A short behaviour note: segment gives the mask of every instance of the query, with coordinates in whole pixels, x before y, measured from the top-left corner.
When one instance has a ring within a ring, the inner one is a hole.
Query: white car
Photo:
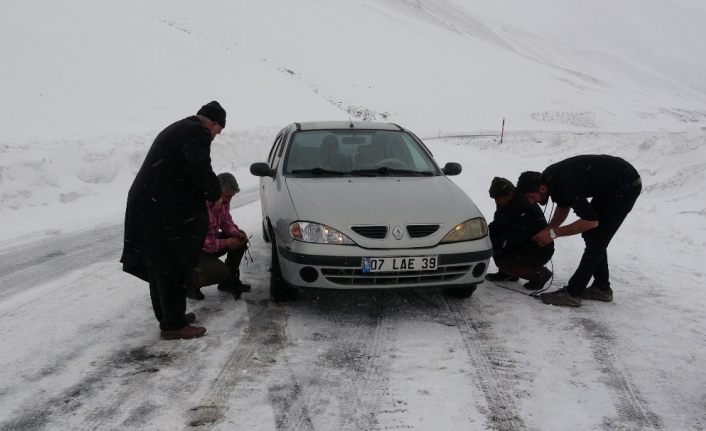
[[[291,124],[279,132],[270,151],[267,162],[251,164],[250,172],[259,177],[264,238],[271,243],[273,280],[271,294],[276,300],[296,297],[297,288],[357,289],[386,288],[445,288],[447,293],[468,298],[483,280],[492,251],[485,219],[471,199],[447,176],[461,173],[460,164],[450,162],[441,170],[422,141],[409,131],[394,124],[366,122],[313,122]]]

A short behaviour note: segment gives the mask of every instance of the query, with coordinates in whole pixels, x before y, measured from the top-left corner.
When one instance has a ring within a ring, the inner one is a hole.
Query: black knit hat
[[[226,122],[226,113],[222,106],[216,101],[212,101],[202,106],[197,113],[197,115],[202,115],[218,123],[221,127],[225,128]]]
[[[516,189],[512,182],[504,178],[498,177],[494,177],[492,181],[490,186],[489,193],[490,197],[494,199],[505,196]]]
[[[520,194],[524,194],[538,191],[539,187],[544,183],[541,172],[531,171],[527,171],[522,173],[518,179],[517,186],[517,192]]]

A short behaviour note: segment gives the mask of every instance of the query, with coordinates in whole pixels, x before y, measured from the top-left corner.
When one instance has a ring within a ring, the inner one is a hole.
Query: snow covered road
[[[451,300],[434,291],[309,292],[296,304],[275,305],[268,300],[265,244],[257,245],[256,265],[248,268],[247,275],[255,287],[243,302],[205,288],[207,301],[190,304],[210,332],[203,340],[177,343],[157,341],[144,288],[129,301],[115,305],[111,291],[129,287],[111,286],[103,297],[108,304],[97,317],[73,305],[105,282],[125,277],[114,273],[117,251],[80,271],[81,277],[66,277],[51,290],[4,315],[3,320],[26,313],[67,324],[67,312],[78,325],[73,331],[55,331],[37,355],[38,344],[16,339],[14,344],[24,365],[15,364],[18,391],[2,388],[3,405],[17,407],[2,425],[2,429],[116,429],[120,428],[253,429],[427,429],[486,428],[491,429],[562,428],[549,417],[536,417],[527,402],[544,396],[537,387],[565,384],[538,373],[536,345],[520,349],[509,346],[496,319],[516,321],[529,309],[541,316],[547,308],[533,299],[490,287],[480,290],[471,301]],[[660,429],[663,422],[644,397],[616,348],[621,342],[606,324],[592,316],[598,310],[591,306],[564,322],[565,312],[554,313],[545,324],[520,323],[512,332],[527,330],[537,339],[551,340],[554,325],[580,336],[564,346],[585,351],[562,368],[575,392],[594,392],[586,402],[592,414],[579,419],[585,424],[590,417],[608,429]],[[571,370],[584,367],[595,378],[582,382]],[[566,358],[555,345],[553,354]]]

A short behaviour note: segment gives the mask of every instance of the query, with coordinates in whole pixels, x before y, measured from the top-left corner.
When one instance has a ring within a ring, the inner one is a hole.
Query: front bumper
[[[356,247],[343,248],[350,255],[310,254],[293,250],[287,247],[278,247],[282,276],[289,284],[300,287],[309,287],[335,289],[434,287],[447,287],[477,284],[483,281],[492,253],[489,241],[483,241],[480,250],[469,251],[467,245],[464,249],[464,243],[446,245],[421,249],[383,249],[367,250]],[[385,257],[426,256],[429,255],[439,256],[439,263],[437,269],[432,271],[395,271],[364,273],[362,269],[363,257]],[[327,246],[339,249],[343,246]],[[479,244],[475,244],[476,250]]]

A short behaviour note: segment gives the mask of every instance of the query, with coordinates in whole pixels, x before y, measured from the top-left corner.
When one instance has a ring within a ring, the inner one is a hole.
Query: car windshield
[[[320,176],[428,176],[441,175],[440,171],[425,148],[421,145],[408,133],[404,131],[372,130],[333,130],[298,131],[294,134],[286,152],[284,166],[284,175],[309,177]]]

